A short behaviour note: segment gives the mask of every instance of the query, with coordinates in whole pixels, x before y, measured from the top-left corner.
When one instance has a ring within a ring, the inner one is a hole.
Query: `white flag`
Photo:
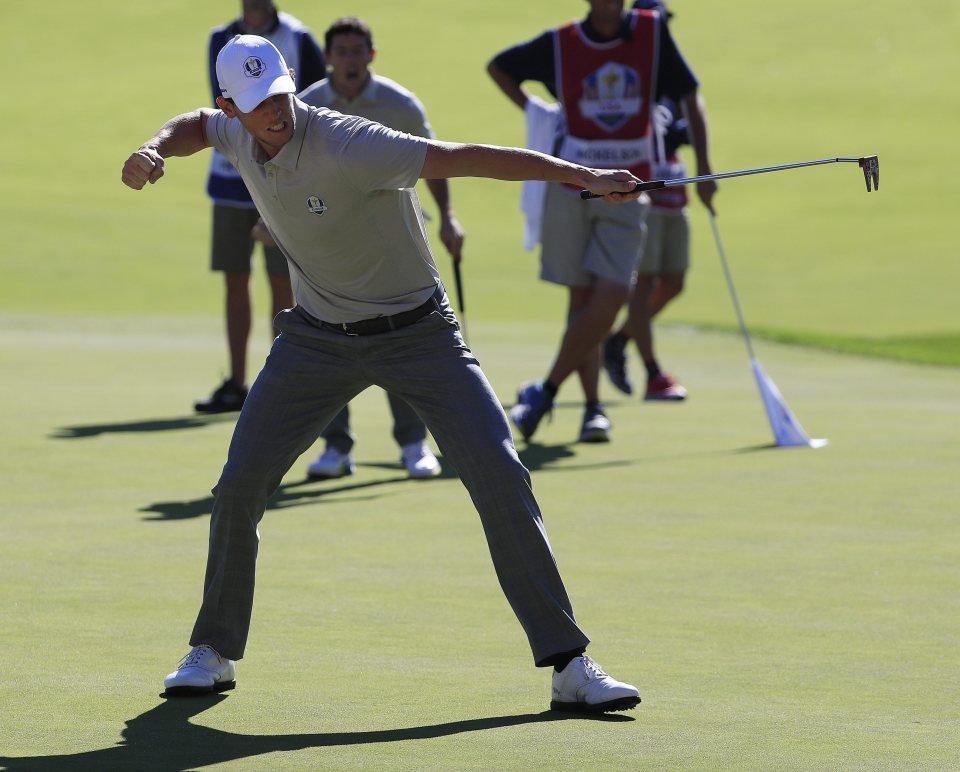
[[[756,358],[751,358],[751,364],[764,405],[774,436],[776,445],[787,447],[797,446],[822,447],[829,442],[825,439],[810,439],[788,407],[774,382],[765,373]]]

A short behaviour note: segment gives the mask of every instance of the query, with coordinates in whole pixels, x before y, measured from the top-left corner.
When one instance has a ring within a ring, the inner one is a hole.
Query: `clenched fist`
[[[130,156],[124,164],[122,171],[122,180],[124,184],[136,190],[141,190],[147,182],[153,184],[164,175],[164,158],[152,147],[146,146],[141,148]]]

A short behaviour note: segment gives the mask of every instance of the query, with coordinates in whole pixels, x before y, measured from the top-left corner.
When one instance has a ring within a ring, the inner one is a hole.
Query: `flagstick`
[[[743,336],[746,344],[751,366],[777,447],[822,447],[829,442],[825,439],[810,439],[787,405],[772,379],[767,376],[756,358],[734,285],[720,237],[715,215],[711,210],[710,219],[717,248]]]
[[[717,248],[726,280],[731,296],[742,334],[744,338],[749,357],[751,361],[755,360],[752,344],[738,298],[723,247],[718,228],[715,214],[710,211],[710,220]]]

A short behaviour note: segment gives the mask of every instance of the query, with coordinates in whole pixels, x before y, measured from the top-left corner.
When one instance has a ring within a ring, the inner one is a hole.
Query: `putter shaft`
[[[789,164],[690,177],[665,180],[656,180],[637,183],[633,191],[648,191],[706,181],[751,175],[824,164],[849,162],[858,164],[863,171],[868,192],[879,189],[879,164],[878,155],[855,158],[830,158]],[[582,200],[596,199],[602,196],[583,189],[580,194]]]

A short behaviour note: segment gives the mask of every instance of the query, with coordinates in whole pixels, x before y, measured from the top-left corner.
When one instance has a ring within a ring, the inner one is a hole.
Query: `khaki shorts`
[[[559,184],[550,184],[547,189],[542,224],[541,279],[561,285],[579,287],[592,286],[600,278],[627,287],[632,285],[644,242],[645,230],[644,219],[650,203],[646,195],[630,203],[614,204],[598,200],[582,201],[576,192]]]
[[[251,230],[260,217],[256,208],[242,208],[214,204],[213,215],[211,270],[234,273],[251,273],[251,259],[255,243],[251,235]],[[271,274],[288,274],[289,270],[286,259],[277,247],[263,247],[267,271]]]
[[[685,273],[689,266],[689,254],[690,236],[689,221],[685,211],[671,211],[652,209],[647,216],[647,237],[637,271],[641,275],[655,275],[667,273]]]

